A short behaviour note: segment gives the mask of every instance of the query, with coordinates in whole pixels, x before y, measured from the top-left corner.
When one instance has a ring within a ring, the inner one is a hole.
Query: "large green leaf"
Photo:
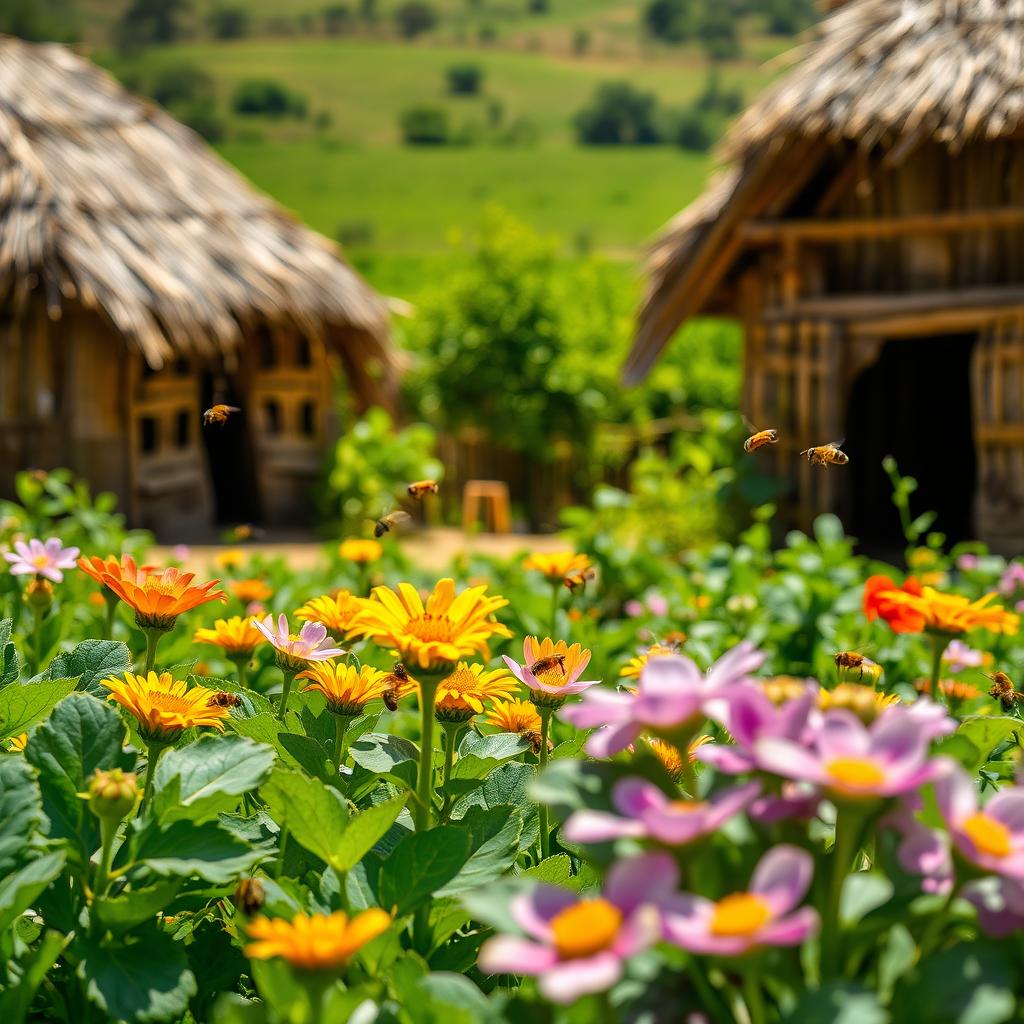
[[[232,718],[231,725],[233,730],[242,735],[274,747],[284,765],[324,778],[327,774],[326,769],[327,753],[316,741],[287,731],[274,714],[260,713],[248,718]]]
[[[458,827],[469,832],[470,857],[453,879],[435,891],[435,896],[447,896],[459,893],[494,880],[502,875],[514,863],[519,851],[519,842],[523,829],[523,818],[518,808],[503,805],[490,808],[472,807],[458,823]]]
[[[25,731],[48,715],[59,701],[75,689],[77,680],[73,678],[61,678],[46,681],[7,686],[0,690],[0,739],[16,736]]]
[[[164,910],[174,898],[182,885],[182,879],[175,878],[161,881],[153,885],[133,889],[117,896],[100,898],[94,902],[92,911],[102,926],[115,934],[120,934],[153,917],[157,913]]]
[[[0,881],[0,933],[4,932],[26,910],[31,907],[36,899],[62,871],[65,861],[65,852],[60,850],[39,856],[21,868],[4,876]]]
[[[0,757],[0,878],[24,858],[31,851],[30,840],[44,822],[41,792],[31,768],[23,758]]]
[[[878,1003],[877,997],[871,992],[859,985],[845,982],[832,982],[818,989],[804,992],[797,1004],[786,1016],[785,1020],[791,1024],[888,1024],[891,1015]],[[932,1018],[912,1016],[905,1019],[923,1022]]]
[[[841,893],[840,916],[845,926],[852,927],[873,910],[889,902],[894,894],[894,885],[888,878],[877,872],[858,871],[852,873],[845,879]]]
[[[351,870],[362,858],[388,831],[406,804],[407,797],[403,794],[367,809],[350,819],[329,861],[336,870],[344,871]]]
[[[106,942],[85,947],[77,972],[87,984],[87,995],[111,1020],[136,1022],[176,1020],[186,1011],[189,999],[196,991],[196,981],[189,967],[183,948],[155,926],[140,935],[133,935],[131,941],[120,944]]]
[[[406,913],[441,889],[456,877],[472,853],[470,831],[452,826],[443,826],[423,832],[410,834],[403,839],[383,864],[377,886],[380,902],[385,909],[395,908],[399,915]]]
[[[524,822],[519,839],[519,850],[526,850],[536,844],[539,834],[536,804],[530,796],[531,784],[535,781],[536,773],[535,767],[519,762],[508,762],[498,766],[488,775],[483,784],[457,802],[452,818],[463,818],[474,806],[488,809],[505,806],[512,806],[519,809]]]
[[[27,1018],[35,993],[59,956],[66,942],[65,937],[59,932],[51,930],[46,932],[37,946],[24,954],[17,966],[17,981],[0,991],[0,1019],[6,1024],[22,1024]]]
[[[1019,719],[1007,716],[971,716],[964,719],[955,735],[965,738],[975,745],[981,756],[981,762],[974,767],[976,771],[989,757],[996,746],[1014,734],[1024,734],[1024,724]]]
[[[196,875],[212,883],[220,885],[230,883],[249,870],[272,852],[269,845],[253,845],[226,831],[216,822],[208,821],[197,824],[186,820],[178,820],[167,826],[152,825],[141,835],[135,857],[157,875],[186,878]]]
[[[20,664],[16,648],[12,640],[12,619],[0,619],[0,688],[5,687],[17,680],[20,674]]]
[[[345,870],[334,861],[348,821],[348,812],[345,798],[334,789],[299,772],[277,768],[260,790],[271,815],[278,824],[288,829],[290,836],[306,849],[338,869]]]
[[[104,678],[121,676],[132,668],[132,661],[129,649],[123,642],[109,640],[89,639],[81,642],[71,651],[58,654],[50,663],[44,675],[46,679],[72,677],[78,680],[77,689],[102,696],[109,692],[99,684]]]
[[[404,762],[416,761],[419,755],[418,748],[410,741],[401,737],[384,734],[367,733],[349,745],[349,755],[356,764],[374,773],[385,773],[392,772],[396,766]]]
[[[237,735],[214,736],[210,735],[186,746],[167,752],[158,764],[155,779],[154,809],[159,819],[166,822],[182,817],[197,821],[216,816],[221,811],[233,810],[242,794],[258,788],[268,777],[275,758],[274,747]],[[178,780],[178,786],[169,785],[174,778]]]

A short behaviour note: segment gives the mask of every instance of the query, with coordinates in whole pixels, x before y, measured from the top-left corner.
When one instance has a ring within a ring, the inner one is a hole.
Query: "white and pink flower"
[[[541,641],[537,637],[527,636],[523,645],[523,664],[518,663],[507,655],[503,657],[506,664],[515,677],[533,692],[535,703],[557,704],[568,697],[578,694],[597,684],[598,680],[583,680],[579,678],[589,663],[592,653],[577,643],[568,646],[564,641],[553,642],[549,637]]]
[[[10,571],[12,575],[34,575],[58,583],[63,580],[63,570],[74,568],[79,554],[79,548],[75,547],[64,548],[58,538],[51,537],[44,541],[33,538],[26,543],[22,541],[14,541],[14,551],[4,552],[4,558],[11,564]]]
[[[313,661],[324,661],[346,654],[345,650],[333,646],[337,641],[328,635],[327,629],[323,624],[315,622],[304,622],[298,634],[291,633],[286,614],[279,614],[276,624],[272,615],[267,614],[266,619],[252,618],[252,625],[261,632],[278,653],[279,660],[283,659],[292,668]]]

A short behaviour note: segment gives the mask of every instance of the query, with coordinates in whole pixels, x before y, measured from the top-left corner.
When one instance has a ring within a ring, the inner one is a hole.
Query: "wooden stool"
[[[510,507],[508,486],[504,481],[484,480],[468,480],[464,487],[462,528],[467,532],[476,524],[479,503],[484,503],[483,523],[490,526],[490,533],[510,533]]]

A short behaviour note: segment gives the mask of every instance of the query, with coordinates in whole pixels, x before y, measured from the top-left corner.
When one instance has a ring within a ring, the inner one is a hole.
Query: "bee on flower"
[[[507,655],[503,656],[505,663],[516,678],[530,689],[532,702],[539,707],[559,707],[570,696],[580,693],[597,684],[597,680],[586,681],[579,678],[590,662],[591,652],[577,643],[570,645],[561,640],[556,642],[547,637],[540,641],[537,637],[529,636],[523,642],[523,663],[518,663]]]
[[[485,719],[486,723],[495,727],[502,731],[520,735],[530,743],[534,754],[539,754],[542,743],[542,722],[536,706],[531,702],[516,698],[509,700],[495,700],[486,714]],[[549,753],[553,748],[553,744],[549,739],[546,745]]]
[[[135,717],[140,734],[147,743],[164,745],[174,742],[185,729],[208,727],[223,731],[229,709],[210,702],[217,692],[202,686],[189,687],[184,680],[174,680],[169,672],[139,675],[127,671],[122,678],[110,677],[103,680],[101,684],[109,690],[108,699],[117,703]]]

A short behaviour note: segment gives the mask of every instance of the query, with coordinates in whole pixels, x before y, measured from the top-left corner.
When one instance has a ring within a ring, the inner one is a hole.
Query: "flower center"
[[[33,558],[32,563],[36,568],[41,569],[46,568],[49,563],[49,558],[45,555],[38,555]]]
[[[826,769],[839,788],[856,791],[861,790],[869,790],[881,784],[885,778],[883,771],[873,762],[865,758],[851,757],[841,757],[832,760],[827,764]]]
[[[424,642],[451,642],[453,629],[451,621],[445,616],[436,617],[429,614],[424,614],[408,620],[407,632]]]
[[[750,893],[735,893],[724,898],[716,903],[710,925],[711,934],[722,936],[749,936],[755,933],[769,921],[772,915],[771,907],[763,897]]]
[[[194,706],[182,697],[173,694],[150,691],[149,697],[152,707],[156,710],[175,713],[190,713],[194,711]]]
[[[960,826],[979,852],[996,857],[1005,857],[1012,852],[1011,832],[1006,825],[984,812],[977,812],[966,819]]]
[[[466,668],[461,668],[443,680],[442,686],[446,689],[456,691],[460,695],[475,689],[479,686],[479,678]]]
[[[602,898],[580,901],[557,914],[551,921],[551,930],[555,947],[562,959],[572,959],[590,956],[610,947],[617,935],[622,924],[622,914],[614,905]]]
[[[668,805],[669,809],[674,813],[686,815],[702,811],[707,807],[706,803],[702,801],[684,800],[673,800]]]

